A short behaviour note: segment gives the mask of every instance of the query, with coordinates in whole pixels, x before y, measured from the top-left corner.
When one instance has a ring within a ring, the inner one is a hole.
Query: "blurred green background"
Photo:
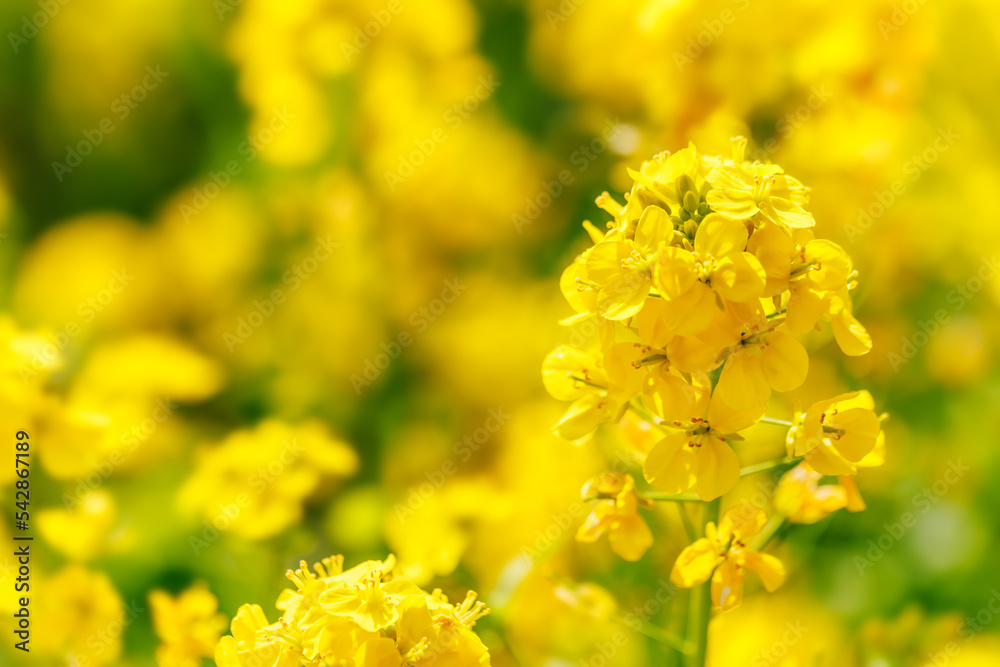
[[[622,448],[615,432],[576,447],[549,432],[562,409],[542,391],[538,368],[549,349],[582,333],[557,325],[569,312],[556,285],[562,268],[587,245],[582,220],[604,221],[593,199],[629,188],[627,168],[693,140],[702,152],[728,154],[730,136],[749,136],[753,156],[778,163],[810,187],[818,234],[842,244],[862,276],[855,312],[875,338],[872,354],[846,361],[826,338],[812,340],[810,376],[803,388],[781,398],[788,410],[843,391],[868,387],[888,422],[888,463],[857,478],[870,509],[793,530],[781,550],[792,576],[776,595],[757,593],[711,626],[715,665],[828,666],[995,665],[1000,658],[1000,572],[997,334],[1000,150],[1000,11],[990,0],[699,1],[241,0],[185,1],[13,0],[0,9],[0,236],[3,361],[0,414],[10,455],[0,471],[5,533],[14,533],[14,432],[31,433],[34,632],[30,658],[12,650],[15,559],[2,557],[4,664],[153,665],[158,644],[149,592],[205,585],[228,617],[245,601],[271,607],[287,567],[342,552],[349,564],[394,552],[414,580],[456,595],[476,588],[495,610],[477,626],[497,665],[673,665],[671,652],[621,622],[655,597],[684,541],[676,510],[666,505],[649,516],[658,541],[638,564],[622,563],[604,543],[574,544],[580,486]],[[640,617],[664,628],[679,623],[686,605],[680,596],[646,606]],[[195,647],[186,663],[162,654],[160,664],[200,664]]]

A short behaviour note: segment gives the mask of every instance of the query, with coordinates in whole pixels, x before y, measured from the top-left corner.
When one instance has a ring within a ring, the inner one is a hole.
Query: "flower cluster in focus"
[[[747,139],[735,138],[731,158],[704,156],[692,146],[672,154],[664,153],[628,172],[635,181],[623,204],[604,192],[596,203],[614,217],[605,230],[583,223],[594,244],[576,257],[560,278],[561,290],[576,314],[563,324],[595,323],[596,335],[582,345],[557,347],[543,362],[543,381],[552,397],[573,402],[553,431],[574,442],[586,439],[602,424],[619,424],[643,457],[643,477],[660,495],[637,493],[632,477],[611,472],[588,483],[583,498],[598,502],[577,536],[591,542],[606,531],[617,554],[637,561],[654,541],[637,508],[650,508],[652,499],[712,502],[733,490],[742,477],[768,468],[748,467],[734,447],[746,430],[762,421],[787,427],[787,457],[772,467],[795,464],[779,485],[773,502],[778,513],[792,522],[811,523],[838,509],[865,509],[853,477],[860,468],[880,465],[884,459],[882,420],[868,391],[853,392],[822,401],[786,421],[764,417],[773,392],[791,392],[805,383],[810,358],[800,338],[813,330],[830,331],[843,353],[864,356],[872,347],[870,335],[854,315],[850,291],[858,285],[851,259],[838,244],[816,237],[807,187],[775,165],[746,160]],[[769,520],[758,510],[706,521],[705,536],[685,551],[675,569],[674,582],[688,587],[712,578],[716,606],[730,608],[740,602],[744,567],[759,572],[769,590],[784,581],[784,569],[770,557],[748,549],[743,540],[761,531]],[[823,484],[823,478],[837,476],[837,484]],[[657,434],[649,447],[649,432]]]

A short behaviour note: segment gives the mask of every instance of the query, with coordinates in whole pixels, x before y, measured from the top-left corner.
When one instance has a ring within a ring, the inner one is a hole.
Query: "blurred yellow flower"
[[[122,650],[122,633],[144,609],[132,602],[127,607],[105,573],[90,570],[78,565],[71,565],[44,580],[36,597],[37,610],[34,622],[46,631],[33,634],[32,649],[55,660],[69,659],[74,664],[110,665],[117,663]]]
[[[39,531],[44,539],[57,550],[74,560],[87,561],[111,551],[119,550],[126,545],[124,530],[113,536],[118,522],[117,506],[113,494],[99,488],[88,492],[72,508],[44,509],[38,511],[36,518]]]
[[[153,590],[148,596],[156,634],[161,642],[156,652],[157,664],[161,667],[200,667],[203,658],[211,658],[227,623],[226,616],[218,612],[218,602],[214,595],[202,584],[183,590],[177,597],[161,590]]]
[[[633,478],[629,475],[612,472],[606,472],[588,481],[581,490],[584,501],[594,501],[592,510],[578,530],[575,538],[582,542],[593,542],[607,532],[612,549],[625,560],[637,561],[653,543],[653,536],[646,522],[637,512],[640,507],[647,510],[652,509],[653,502],[637,494]]]
[[[293,425],[269,418],[252,429],[236,430],[214,447],[205,447],[200,451],[195,469],[179,492],[181,507],[201,511],[207,528],[228,529],[248,539],[262,539],[279,533],[297,522],[302,515],[304,502],[331,482],[353,475],[358,467],[358,456],[345,442],[332,437],[321,422],[309,421]]]

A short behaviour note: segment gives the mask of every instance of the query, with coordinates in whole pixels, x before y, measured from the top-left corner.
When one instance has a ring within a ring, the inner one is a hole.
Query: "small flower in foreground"
[[[749,539],[761,531],[767,520],[765,513],[757,509],[749,513],[740,508],[733,508],[726,512],[718,527],[710,521],[705,527],[705,536],[684,549],[675,563],[670,580],[679,587],[690,588],[712,578],[711,590],[714,607],[728,610],[738,606],[742,600],[745,569],[753,571],[760,577],[766,589],[771,593],[784,583],[786,576],[784,565],[776,557],[747,548]]]
[[[577,532],[577,540],[583,542],[594,542],[607,531],[612,550],[626,560],[637,562],[652,544],[653,536],[647,524],[638,514],[638,508],[652,509],[652,501],[636,494],[634,479],[630,475],[613,472],[606,472],[589,480],[584,486],[582,492],[583,499],[596,501],[594,507]]]
[[[262,665],[269,667],[393,667],[431,665],[445,667],[490,666],[488,651],[471,628],[488,610],[471,591],[460,605],[452,605],[439,589],[429,594],[405,579],[394,577],[395,558],[391,555],[384,561],[368,561],[343,572],[343,556],[327,558],[313,566],[315,574],[303,561],[297,571],[286,573],[297,589],[286,589],[278,598],[277,607],[285,612],[277,623],[269,624],[260,606],[244,604],[232,621],[232,636],[223,636],[216,649],[215,659],[219,667],[248,667]]]

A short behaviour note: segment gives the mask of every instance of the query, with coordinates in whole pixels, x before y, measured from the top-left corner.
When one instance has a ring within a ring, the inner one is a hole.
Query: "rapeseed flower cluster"
[[[218,667],[247,667],[251,666],[286,667],[310,666],[393,667],[431,665],[462,667],[473,665],[489,667],[489,653],[472,629],[477,620],[490,612],[471,591],[460,604],[452,604],[440,590],[427,593],[407,579],[394,576],[395,558],[391,555],[384,561],[367,561],[344,572],[342,556],[326,558],[311,569],[302,561],[299,569],[286,574],[296,588],[283,590],[276,605],[283,612],[277,623],[269,623],[260,605],[243,604],[232,621],[232,634],[221,639],[214,653]]]
[[[854,316],[851,294],[858,280],[850,257],[839,245],[816,236],[807,187],[776,165],[746,159],[747,139],[733,138],[731,157],[704,156],[692,145],[673,154],[663,153],[629,171],[634,183],[623,204],[604,192],[596,203],[613,217],[604,230],[588,221],[583,224],[594,243],[567,266],[561,278],[561,290],[576,313],[564,325],[596,320],[597,335],[583,345],[558,347],[543,363],[543,382],[551,395],[573,403],[552,430],[561,437],[576,441],[586,439],[602,424],[618,424],[630,412],[649,428],[630,431],[646,441],[650,427],[660,434],[652,446],[637,441],[634,448],[643,453],[642,475],[653,491],[638,491],[632,476],[609,472],[586,484],[583,497],[595,503],[577,538],[590,542],[607,532],[615,551],[628,560],[638,560],[654,540],[638,509],[651,507],[654,499],[706,502],[718,513],[717,500],[734,489],[743,475],[798,462],[779,485],[775,508],[791,520],[808,524],[842,507],[854,511],[865,508],[853,478],[860,468],[881,464],[885,442],[871,394],[861,390],[818,402],[788,422],[764,417],[773,392],[791,392],[805,383],[810,357],[799,337],[815,329],[830,331],[844,354],[860,357],[872,348],[871,336]],[[765,512],[732,508],[718,524],[705,513],[704,536],[685,549],[673,567],[672,581],[683,588],[711,580],[714,605],[728,610],[741,602],[745,569],[758,573],[770,591],[782,584],[786,572],[778,559],[755,550],[751,540],[769,524]],[[787,426],[787,457],[769,468],[745,466],[750,451],[738,450],[745,431],[763,420]],[[820,484],[826,476],[837,476],[838,485]]]

